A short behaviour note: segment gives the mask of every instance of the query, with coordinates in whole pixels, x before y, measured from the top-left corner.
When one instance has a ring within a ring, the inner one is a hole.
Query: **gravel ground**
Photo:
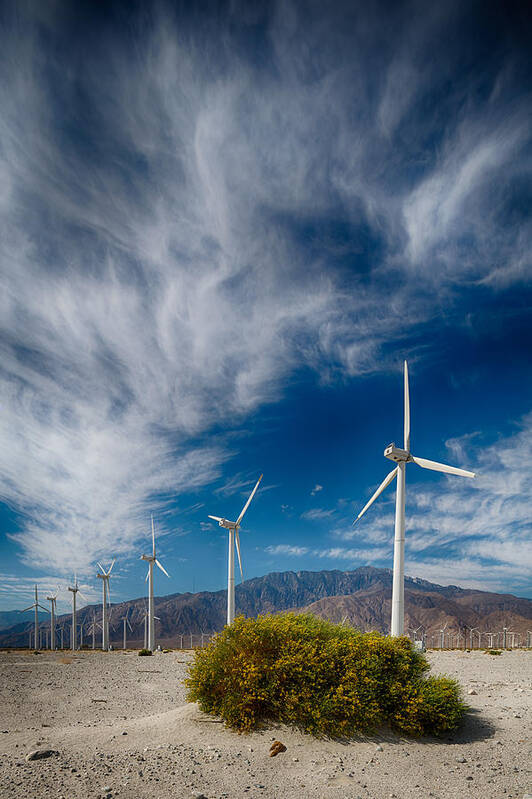
[[[140,659],[135,652],[84,652],[72,657],[62,653],[33,654],[16,651],[0,653],[0,797],[84,799],[95,797],[175,799],[204,796],[231,799],[238,797],[340,797],[371,799],[432,797],[439,799],[522,797],[532,792],[531,723],[532,651],[504,652],[499,658],[476,652],[428,652],[434,673],[447,673],[459,679],[471,709],[463,730],[450,740],[405,739],[387,732],[346,743],[318,741],[287,728],[275,727],[248,735],[236,735],[186,702],[182,683],[190,653],[173,652]],[[268,757],[272,740],[280,739],[288,749],[274,758]],[[31,750],[55,750],[48,758],[26,761]]]

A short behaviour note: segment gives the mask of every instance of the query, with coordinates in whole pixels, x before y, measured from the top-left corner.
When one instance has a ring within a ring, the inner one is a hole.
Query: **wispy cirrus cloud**
[[[419,76],[423,55],[389,42],[389,60],[375,73],[382,32],[370,11],[348,40],[343,36],[345,8],[326,15],[316,6],[306,20],[296,6],[281,3],[262,19],[270,69],[260,70],[230,32],[247,17],[237,2],[222,34],[205,20],[185,34],[168,7],[159,6],[135,41],[104,27],[93,48],[71,35],[54,3],[7,20],[2,42],[6,68],[0,92],[0,220],[3,232],[0,248],[0,392],[0,498],[23,514],[22,530],[14,536],[25,562],[45,569],[81,571],[100,555],[126,553],[145,531],[149,511],[164,509],[175,494],[198,489],[219,478],[236,445],[219,434],[207,442],[208,431],[238,427],[257,407],[281,398],[289,375],[305,366],[323,381],[387,369],[393,361],[389,344],[404,341],[441,310],[442,295],[431,287],[471,277],[495,289],[524,279],[531,232],[520,216],[503,224],[510,183],[526,170],[523,101],[506,106],[503,71],[496,73],[487,110],[472,97],[468,113],[441,126],[439,119],[421,119],[405,150],[401,134],[430,89]],[[426,53],[443,19],[435,13],[410,35]],[[426,265],[434,254],[448,268],[431,273]],[[84,58],[67,58],[75,44],[84,45]],[[465,258],[462,245],[466,224],[472,241]],[[410,76],[409,91],[398,96],[405,75]],[[427,157],[423,142],[440,142]],[[487,243],[499,258],[485,259]],[[420,276],[430,284],[431,291],[420,290]],[[346,277],[346,263],[361,265]],[[68,69],[58,56],[64,46]]]
[[[302,513],[300,517],[305,520],[317,521],[330,518],[335,512],[334,509],[312,508]]]

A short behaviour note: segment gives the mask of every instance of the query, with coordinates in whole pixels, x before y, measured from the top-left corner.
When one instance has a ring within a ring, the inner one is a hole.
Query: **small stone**
[[[282,752],[286,751],[286,746],[281,742],[275,739],[270,748],[270,752],[269,757],[273,757]]]
[[[375,747],[375,751],[377,752],[381,752],[383,751],[383,747],[379,744]]]
[[[102,786],[101,792],[106,794],[110,792],[112,790],[110,786],[104,786],[103,788]]]
[[[191,799],[207,799],[207,798],[203,793],[199,792],[195,792],[191,794]]]
[[[26,757],[26,761],[32,761],[45,758],[60,754],[56,750],[46,749],[37,749],[39,750],[34,750],[29,753]]]
[[[122,734],[122,735],[126,735],[128,734],[127,731],[123,731]]]
[[[465,758],[462,756],[455,758],[455,761],[458,763],[465,763],[467,762]]]
[[[477,693],[474,689],[470,689],[468,692],[468,695],[477,695]]]

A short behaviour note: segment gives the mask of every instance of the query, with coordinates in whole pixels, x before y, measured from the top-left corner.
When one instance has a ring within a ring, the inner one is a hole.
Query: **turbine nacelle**
[[[384,452],[384,456],[392,460],[397,463],[402,462],[407,462],[412,460],[412,457],[408,451],[404,449],[399,448],[393,442],[385,448]]]
[[[211,518],[217,521],[220,527],[231,530],[232,529],[238,529],[238,523],[230,521],[224,518],[209,516]]]

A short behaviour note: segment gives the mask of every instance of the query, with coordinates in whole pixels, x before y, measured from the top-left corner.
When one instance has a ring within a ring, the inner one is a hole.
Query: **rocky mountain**
[[[293,609],[310,612],[333,621],[347,620],[357,628],[386,632],[389,628],[392,581],[392,571],[385,569],[362,567],[353,571],[277,572],[246,581],[236,588],[236,611],[247,616]],[[405,577],[405,625],[414,629],[422,625],[429,638],[446,625],[448,631],[458,632],[466,627],[479,627],[482,632],[500,631],[505,626],[525,638],[527,631],[532,629],[532,600],[451,586],[441,586],[416,578]],[[155,598],[155,611],[160,620],[157,624],[157,639],[160,643],[175,646],[183,635],[211,633],[224,627],[226,611],[226,591],[177,594]],[[134,632],[128,631],[128,646],[142,646],[144,629],[145,597],[112,605],[111,626],[111,643],[120,647],[122,639],[122,618],[127,613]],[[29,618],[20,623],[0,632],[0,647],[26,646],[33,619]],[[93,643],[87,629],[92,620],[101,618],[101,605],[92,605],[78,611],[78,623],[84,624],[84,643]],[[65,626],[65,642],[72,618],[66,614],[57,619],[58,627]]]

